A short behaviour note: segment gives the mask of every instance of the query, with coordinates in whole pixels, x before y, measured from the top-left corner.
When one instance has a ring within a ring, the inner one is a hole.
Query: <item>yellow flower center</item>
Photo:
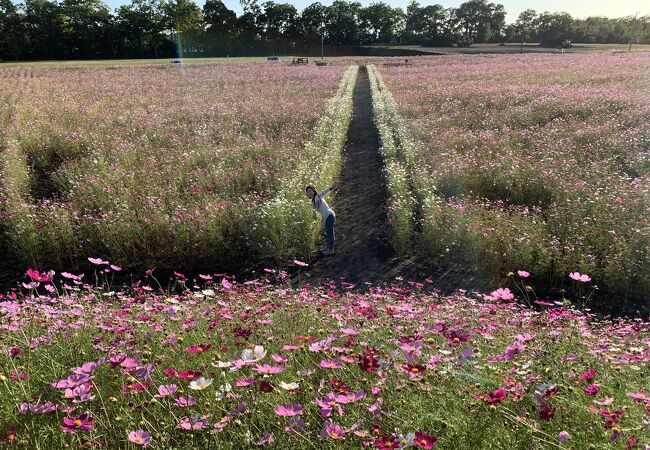
[[[74,422],[74,423],[76,426],[80,426],[82,422],[80,421],[82,420],[76,419]]]

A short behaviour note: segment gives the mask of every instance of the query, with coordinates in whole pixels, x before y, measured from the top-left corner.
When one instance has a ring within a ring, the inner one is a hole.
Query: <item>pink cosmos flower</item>
[[[584,274],[580,274],[579,272],[573,272],[569,274],[570,278],[576,281],[583,282],[587,282],[591,281],[591,279],[588,275]]]
[[[294,405],[290,404],[286,404],[275,407],[275,413],[281,416],[290,417],[297,416],[303,413],[303,409],[302,405],[298,403],[298,404]]]
[[[518,276],[523,277],[521,278],[526,278],[530,276],[530,273],[526,271],[522,270],[518,270],[517,272]]]
[[[236,387],[245,387],[250,385],[254,383],[255,382],[255,378],[253,377],[249,377],[251,378],[245,378],[236,380],[234,384],[235,384]]]
[[[167,396],[173,395],[177,392],[178,388],[179,387],[175,384],[171,384],[167,385],[160,385],[158,388],[158,393],[153,397],[161,398]]]
[[[333,422],[330,422],[325,425],[321,434],[324,438],[326,436],[332,439],[339,440],[344,439],[345,434],[345,430],[339,425]]]
[[[81,384],[89,382],[93,377],[87,374],[74,374],[63,380],[60,380],[56,382],[51,384],[51,387],[57,389],[73,388]]]
[[[294,259],[294,264],[300,267],[306,267],[310,264],[308,264],[300,260]]]
[[[333,408],[336,407],[340,415],[342,415],[342,409],[340,405],[336,401],[336,395],[333,393],[328,393],[324,399],[316,399],[315,402],[320,408],[320,413],[323,418],[327,418],[331,416]]]
[[[100,258],[96,258],[88,257],[88,261],[95,265],[109,265],[109,261],[105,261]]]
[[[366,397],[366,393],[362,390],[361,390],[356,393],[352,392],[342,395],[337,395],[336,398],[336,402],[342,404],[349,404],[357,401],[362,399]]]
[[[45,272],[41,273],[36,270],[29,268],[26,272],[26,273],[33,281],[40,282],[47,282],[52,281],[52,277],[55,273],[52,271],[48,273]]]
[[[177,398],[175,402],[177,406],[183,408],[195,405],[197,400],[193,397],[189,396],[182,396]]]
[[[343,334],[350,335],[355,335],[359,334],[360,330],[356,328],[341,328],[340,330]]]
[[[57,406],[51,402],[49,401],[44,403],[30,404],[24,402],[19,405],[19,412],[24,414],[28,412],[34,414],[46,414],[57,410]]]
[[[64,417],[62,420],[64,424],[59,426],[62,431],[70,433],[74,433],[78,431],[86,431],[94,429],[94,421],[96,420],[87,413],[84,413],[79,416],[75,417]]]
[[[635,403],[639,403],[643,402],[650,403],[650,397],[648,397],[645,391],[645,390],[642,389],[637,392],[627,392],[627,394]]]
[[[151,435],[147,432],[143,430],[138,430],[128,433],[128,440],[136,444],[144,447],[149,445],[151,442]]]
[[[88,375],[92,373],[100,367],[104,360],[101,360],[96,362],[94,361],[84,363],[81,367],[76,367],[72,369],[72,372],[76,374],[83,375]]]
[[[510,290],[509,288],[499,288],[491,293],[487,298],[492,300],[496,300],[500,299],[505,300],[510,300],[514,299],[514,295]]]
[[[274,365],[276,366],[271,366],[267,364],[262,365],[258,364],[256,364],[256,365],[253,369],[253,371],[255,371],[259,373],[270,374],[275,374],[283,372],[285,368],[286,367]]]
[[[558,435],[558,440],[561,442],[565,442],[569,440],[570,438],[570,434],[566,431],[561,431]]]
[[[273,354],[272,357],[273,360],[278,363],[282,363],[283,364],[288,362],[289,361],[288,358],[275,354]]]
[[[340,361],[331,359],[325,359],[321,361],[319,365],[321,368],[325,368],[334,369],[339,368],[343,365]]]
[[[177,427],[185,430],[197,430],[202,428],[207,425],[206,421],[207,417],[197,415],[197,416],[191,419],[186,417],[181,419],[180,423]]]

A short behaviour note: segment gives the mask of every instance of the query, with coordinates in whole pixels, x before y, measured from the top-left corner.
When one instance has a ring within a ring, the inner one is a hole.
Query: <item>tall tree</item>
[[[272,1],[268,1],[263,4],[264,12],[260,17],[260,24],[263,28],[265,37],[275,51],[286,49],[286,44],[290,42],[294,42],[297,37],[299,30],[299,18],[297,10],[293,5],[285,3],[279,4]]]
[[[57,3],[46,0],[26,0],[25,5],[25,16],[24,20],[25,38],[27,47],[26,58],[37,59],[59,59],[65,57],[64,30],[65,19],[61,8]]]
[[[558,45],[565,40],[573,38],[573,28],[574,22],[571,16],[567,13],[552,13],[546,12],[539,15],[535,22],[536,32],[538,40],[543,44],[549,46],[554,46]]]
[[[464,36],[476,42],[486,42],[492,38],[500,36],[501,32],[505,25],[505,10],[502,4],[489,3],[485,0],[471,0],[460,5],[455,12],[455,16]]]
[[[88,58],[105,57],[112,57],[112,37],[110,31],[112,19],[108,6],[98,0],[63,0],[60,7],[64,22],[63,33],[67,56]]]
[[[394,8],[383,2],[378,2],[361,9],[359,13],[360,30],[360,34],[372,42],[389,42],[399,35],[403,28],[405,16],[404,12],[399,8]]]
[[[11,0],[0,0],[0,59],[17,59],[17,57],[26,51],[25,30],[24,30],[22,18],[17,7],[13,4]]]
[[[142,57],[151,55],[159,58],[161,50],[171,47],[171,39],[163,32],[167,29],[162,8],[161,0],[131,0],[130,4],[119,7],[117,11],[116,22],[117,33],[122,47],[120,51],[128,57]]]
[[[179,57],[185,57],[196,56],[200,54],[201,48],[200,42],[202,33],[204,29],[203,13],[200,7],[191,0],[169,0],[161,6],[166,27],[173,36],[173,40],[177,47]]]
[[[341,44],[354,44],[359,42],[360,31],[359,22],[359,15],[362,5],[358,2],[347,2],[343,0],[335,0],[332,5],[326,8],[326,32],[328,39],[334,43]]]
[[[537,11],[530,9],[528,9],[520,13],[515,23],[515,31],[519,34],[521,42],[530,41],[535,31],[534,27],[537,16]]]
[[[419,3],[414,0],[408,5],[405,22],[405,37],[407,41],[430,42],[438,40],[441,44],[444,33],[446,15],[445,10],[441,5],[428,5],[422,8]]]

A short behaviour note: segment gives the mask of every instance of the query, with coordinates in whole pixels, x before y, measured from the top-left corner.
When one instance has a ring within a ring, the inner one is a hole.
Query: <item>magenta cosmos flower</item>
[[[486,400],[486,402],[490,405],[498,404],[499,403],[506,399],[507,395],[507,393],[504,389],[500,388],[492,392],[488,393]]]
[[[584,393],[589,396],[595,396],[600,391],[600,387],[597,383],[592,383],[584,388]]]
[[[437,438],[431,435],[429,435],[419,431],[417,431],[414,436],[413,442],[417,447],[425,449],[432,449],[435,445],[437,441]]]
[[[198,345],[194,345],[186,348],[186,351],[190,353],[202,353],[207,350],[211,348],[211,344],[200,344]]]
[[[137,430],[129,433],[128,436],[129,441],[141,446],[148,446],[151,442],[151,435],[147,432],[143,430]]]
[[[291,417],[300,415],[303,411],[303,406],[299,403],[295,405],[290,404],[286,404],[275,407],[275,413],[281,416]]]
[[[87,413],[81,415],[76,417],[64,417],[62,420],[65,425],[60,425],[60,429],[65,432],[74,433],[81,430],[85,431],[92,430],[94,426],[95,419]]]

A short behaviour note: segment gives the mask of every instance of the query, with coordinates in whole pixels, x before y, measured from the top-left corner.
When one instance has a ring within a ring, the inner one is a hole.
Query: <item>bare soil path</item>
[[[300,273],[300,284],[321,284],[330,280],[347,282],[355,284],[369,282],[374,284],[392,281],[398,276],[408,280],[433,280],[430,284],[442,288],[451,287],[459,274],[454,271],[443,271],[419,263],[413,258],[398,258],[390,245],[390,227],[387,214],[387,193],[383,172],[383,163],[379,150],[381,142],[378,130],[373,120],[373,110],[369,80],[366,69],[362,65],[354,92],[353,116],[348,132],[348,137],[344,153],[344,160],[338,184],[339,188],[334,194],[333,208],[336,214],[336,252],[334,256],[325,257],[318,255],[311,262],[309,270]]]

